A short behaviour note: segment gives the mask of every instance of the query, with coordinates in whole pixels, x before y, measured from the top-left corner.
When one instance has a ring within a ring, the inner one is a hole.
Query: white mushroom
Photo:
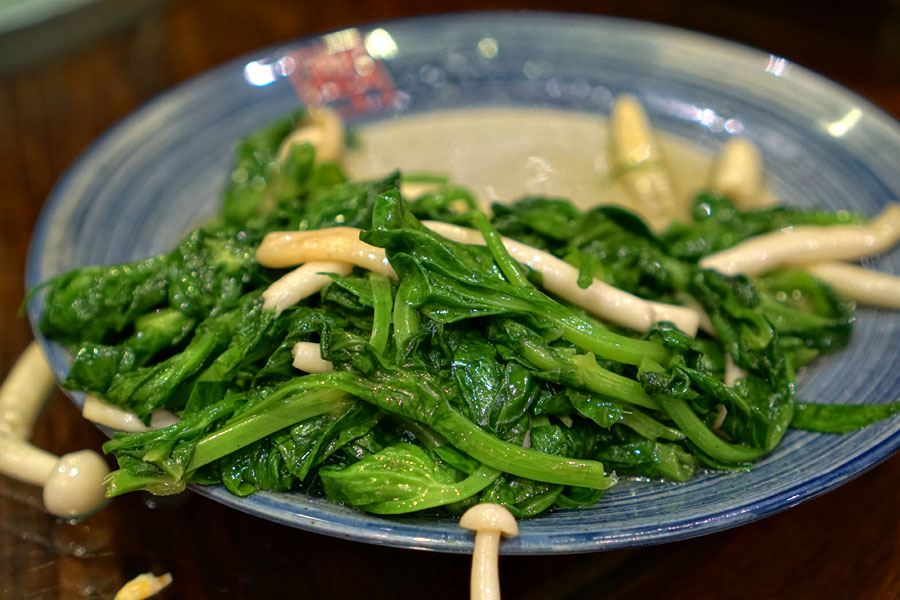
[[[91,394],[86,394],[82,409],[82,415],[85,419],[118,431],[131,432],[142,432],[166,427],[179,421],[179,417],[164,409],[156,409],[151,415],[151,426],[146,426],[136,414],[110,403]]]
[[[678,202],[671,179],[663,163],[663,158],[656,142],[647,116],[637,99],[629,95],[623,95],[616,99],[610,118],[611,138],[611,154],[618,168],[623,171],[621,180],[634,200],[633,209],[656,231],[664,230],[674,219],[684,219],[688,217],[686,204]]]
[[[96,451],[86,449],[65,454],[58,459],[44,482],[43,489],[43,499],[45,507],[51,514],[70,519],[78,519],[90,515],[103,506],[106,500],[104,481],[109,472],[106,462]]]
[[[298,342],[292,347],[293,366],[299,370],[308,373],[326,373],[334,370],[333,364],[329,361],[321,358],[321,348],[320,344],[312,342]]]
[[[109,471],[104,459],[94,451],[82,450],[58,457],[27,442],[43,406],[55,389],[55,378],[38,344],[33,341],[16,362],[0,389],[0,473],[28,483],[43,486],[43,500],[48,511],[55,515],[69,519],[86,517],[98,509],[105,503],[103,482]]]
[[[674,323],[688,335],[695,336],[701,316],[695,309],[649,301],[625,292],[596,279],[585,289],[577,285],[578,269],[553,255],[506,237],[501,240],[512,258],[534,270],[541,273],[543,287],[595,315],[610,322],[640,331],[646,331],[655,323],[666,320]],[[436,221],[425,221],[424,225],[439,235],[460,243],[486,245],[482,234],[476,230]]]
[[[724,381],[727,386],[733,387],[738,380],[747,377],[748,372],[736,364],[730,353],[725,353],[725,366]]]
[[[7,434],[23,440],[29,437],[46,400],[52,395],[56,387],[56,379],[45,359],[42,351],[37,343],[32,342],[22,353],[0,387],[0,435]]]
[[[401,196],[405,198],[417,198],[426,194],[431,193],[439,189],[440,184],[431,182],[411,182],[401,181],[400,188]]]
[[[115,595],[114,600],[144,600],[156,594],[171,584],[173,579],[170,573],[166,573],[160,576],[156,576],[151,573],[144,573],[127,582]]]
[[[711,184],[712,189],[719,193],[732,199],[737,207],[745,209],[762,207],[771,203],[772,197],[763,193],[762,178],[762,159],[756,145],[744,138],[731,138],[724,146],[714,169]]]
[[[0,434],[0,471],[5,475],[24,482],[42,486],[55,467],[59,457],[49,452],[36,447],[25,440],[6,434]]]
[[[643,300],[596,279],[586,290],[577,286],[578,270],[564,261],[538,249],[507,238],[501,238],[513,259],[541,273],[545,288],[601,318],[640,331],[647,331],[654,323],[665,320],[671,321],[687,334],[692,335],[696,333],[700,316],[695,309]],[[320,230],[272,232],[266,235],[256,254],[259,263],[266,267],[281,268],[312,261],[337,261],[352,264],[396,278],[383,249],[367,244],[359,239],[361,230],[348,227],[337,227]],[[485,245],[483,236],[475,230],[435,221],[425,221],[425,226],[442,236],[461,243]]]
[[[789,233],[809,234],[805,242],[809,250],[797,260],[785,259],[786,266],[807,270],[845,296],[864,304],[900,309],[900,280],[897,276],[838,262],[819,262],[823,257],[818,251],[817,245],[823,245],[830,258],[849,258],[845,252],[858,255],[852,258],[889,248],[900,239],[900,218],[895,205],[891,205],[869,226],[870,232],[852,227],[823,229],[799,226]],[[735,138],[725,144],[712,178],[712,189],[732,198],[740,208],[752,208],[767,205],[766,197],[761,194],[762,168],[759,151],[752,143],[742,138]],[[703,266],[717,265],[721,268],[733,268],[725,261],[736,260],[736,254],[727,250],[702,261]],[[771,260],[767,254],[763,259],[764,241],[755,237],[757,246],[749,245],[744,248],[746,256],[750,256],[749,251],[756,247],[757,257],[766,264]],[[774,242],[784,238],[773,233],[770,239]],[[794,246],[804,242],[794,240]],[[765,268],[773,268],[765,264]]]
[[[292,147],[298,144],[309,143],[316,148],[316,158],[321,161],[337,161],[343,153],[344,137],[344,130],[341,118],[332,110],[312,108],[303,117],[297,127],[283,142],[279,150],[278,159],[283,160],[287,157]]]
[[[384,249],[369,245],[359,239],[360,229],[348,227],[336,227],[320,230],[271,232],[265,236],[256,253],[257,261],[263,266],[275,268],[289,267],[314,261],[338,261],[348,263],[377,272],[395,279],[396,275],[386,257]]]
[[[693,297],[685,293],[677,293],[676,298],[680,305],[695,312],[698,318],[698,328],[703,331],[715,337],[716,335],[715,328],[709,316],[701,304]]]
[[[471,600],[499,600],[500,596],[499,574],[498,569],[499,545],[501,534],[514,538],[518,533],[517,523],[513,515],[503,506],[491,503],[481,503],[469,508],[458,521],[461,527],[475,531],[470,590]]]
[[[887,250],[900,241],[900,204],[890,204],[874,219],[866,225],[799,226],[755,237],[720,252],[707,256],[699,262],[702,267],[714,269],[729,275],[741,273],[755,275],[790,265],[794,266],[829,261],[854,260]]]
[[[900,277],[887,273],[879,272],[864,268],[860,266],[834,262],[828,262],[800,266],[831,286],[842,295],[864,304],[896,309],[900,309]]]
[[[318,292],[330,283],[331,279],[327,274],[332,273],[342,276],[348,275],[352,270],[352,265],[346,262],[334,261],[313,261],[308,262],[288,273],[270,285],[262,294],[264,301],[263,307],[267,309],[274,309],[278,315],[286,308],[292,306],[301,300]]]

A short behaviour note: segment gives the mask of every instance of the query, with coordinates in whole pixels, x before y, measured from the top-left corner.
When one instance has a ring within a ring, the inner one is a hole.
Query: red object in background
[[[328,107],[341,113],[351,112],[356,114],[375,111],[394,103],[397,93],[389,74],[381,61],[369,54],[357,29],[349,29],[324,36],[321,44],[300,49],[289,54],[286,59],[293,62],[290,79],[301,101],[308,107]]]

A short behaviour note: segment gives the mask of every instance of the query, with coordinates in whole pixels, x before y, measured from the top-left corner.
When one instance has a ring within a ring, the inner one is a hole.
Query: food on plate
[[[762,159],[756,146],[744,138],[737,137],[731,139],[724,144],[712,175],[711,186],[716,192],[731,199],[738,208],[744,209],[765,207],[772,204],[772,197],[762,194],[763,187],[762,176]]]
[[[856,260],[888,250],[900,241],[900,204],[890,204],[878,216],[866,225],[859,224],[827,227],[809,226],[793,226],[749,239],[705,257],[700,262],[700,266],[731,275],[741,274],[758,275],[773,270],[792,267],[801,268],[805,265],[831,261]]]
[[[634,201],[632,205],[634,211],[655,231],[663,230],[674,220],[688,220],[690,207],[688,203],[677,197],[668,171],[663,163],[662,155],[646,114],[635,97],[627,95],[618,98],[614,105],[610,119],[610,152],[614,162],[621,171],[619,175],[622,183]]]
[[[134,414],[147,426],[164,410],[178,421],[146,432],[119,433],[103,446],[120,464],[107,480],[109,497],[141,489],[160,494],[180,493],[188,483],[222,484],[235,495],[303,490],[379,515],[441,509],[457,516],[479,502],[502,504],[517,518],[594,503],[622,476],[688,481],[698,468],[743,470],[775,448],[789,427],[835,433],[851,431],[898,413],[900,404],[847,406],[817,404],[795,399],[795,370],[849,343],[854,306],[807,269],[808,258],[780,263],[777,270],[724,273],[705,266],[737,246],[786,229],[868,235],[882,224],[857,213],[755,206],[756,189],[742,195],[743,209],[713,188],[686,202],[667,194],[665,211],[632,210],[604,204],[581,210],[566,200],[536,195],[483,211],[470,191],[442,182],[419,196],[403,195],[403,175],[396,172],[375,180],[354,181],[332,160],[316,160],[316,146],[290,142],[309,122],[294,114],[248,136],[240,145],[219,219],[190,233],[173,251],[124,265],[86,267],[47,281],[41,331],[72,349],[72,366],[63,384]],[[614,109],[615,175],[636,192],[660,196],[667,176],[646,117],[632,98]],[[723,174],[728,164],[755,169],[746,147],[718,169],[715,182],[758,181],[759,173]]]

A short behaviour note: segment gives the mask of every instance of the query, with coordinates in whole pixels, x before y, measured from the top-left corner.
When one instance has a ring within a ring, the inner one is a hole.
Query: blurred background
[[[900,0],[829,2],[680,0],[509,1],[305,0],[0,0],[0,281],[0,375],[4,375],[32,337],[25,320],[15,316],[23,298],[24,267],[30,234],[45,199],[59,176],[98,135],[153,96],[178,83],[239,55],[296,38],[372,21],[464,10],[530,9],[592,13],[653,21],[716,35],[757,47],[819,72],[852,89],[895,116],[900,116]],[[468,558],[380,548],[285,529],[223,508],[196,496],[154,502],[137,496],[118,500],[115,507],[73,528],[43,513],[38,490],[0,478],[0,598],[110,598],[125,581],[144,571],[173,571],[177,582],[161,598],[258,598],[315,596],[385,598],[462,598],[467,596]],[[503,592],[506,598],[641,598],[660,595],[670,598],[900,598],[900,524],[893,513],[900,504],[900,456],[827,496],[782,514],[739,529],[658,547],[579,556],[503,558]],[[103,437],[59,394],[39,424],[36,443],[56,452],[101,445]]]

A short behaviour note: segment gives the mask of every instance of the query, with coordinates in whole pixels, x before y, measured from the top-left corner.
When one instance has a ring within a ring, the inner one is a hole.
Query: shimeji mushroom
[[[631,206],[656,232],[664,229],[675,219],[685,220],[688,215],[688,208],[685,202],[678,202],[671,179],[665,167],[663,158],[646,114],[637,99],[629,95],[618,96],[613,106],[610,118],[610,153],[617,169],[622,172],[620,180],[634,200]]]
[[[361,267],[396,279],[396,274],[386,258],[384,249],[369,245],[358,238],[361,230],[351,227],[334,227],[320,230],[298,231],[280,231],[267,233],[256,252],[256,260],[263,266],[273,268],[284,268],[315,261],[338,261]]]
[[[296,129],[283,141],[279,151],[279,159],[284,160],[294,145],[308,143],[314,146],[316,150],[316,158],[321,161],[337,161],[343,153],[344,139],[344,129],[341,120],[337,114],[330,110],[313,108],[308,111],[301,120]]]
[[[349,275],[352,269],[352,265],[346,262],[334,261],[313,261],[304,264],[288,273],[273,283],[263,292],[264,308],[274,309],[278,315],[286,308],[292,306],[301,300],[318,292],[332,281],[328,273],[344,276]]]
[[[115,595],[114,600],[144,600],[156,594],[171,584],[173,579],[170,573],[166,573],[160,576],[156,576],[151,573],[143,573],[126,583]]]
[[[578,269],[541,250],[504,237],[503,243],[514,259],[541,273],[544,287],[597,316],[618,324],[642,331],[648,330],[654,323],[665,320],[672,321],[683,331],[692,336],[696,333],[700,316],[696,309],[643,300],[596,279],[586,290],[577,285]],[[371,270],[393,278],[397,277],[386,257],[384,249],[369,245],[359,239],[360,230],[348,227],[335,227],[322,230],[273,232],[266,235],[256,254],[259,263],[265,267],[282,268],[315,261],[340,261]],[[484,245],[484,238],[478,231],[440,222],[427,221],[423,224],[436,233],[456,242]]]
[[[151,413],[151,422],[148,427],[137,415],[118,406],[112,404],[91,394],[86,394],[82,408],[82,415],[85,419],[118,431],[134,433],[135,432],[143,432],[166,427],[176,423],[180,420],[178,416],[164,409],[157,409]]]
[[[855,260],[887,250],[900,241],[900,204],[889,204],[877,217],[865,225],[799,226],[754,237],[725,250],[705,257],[699,262],[702,267],[717,270],[728,275],[742,274],[756,275],[778,268],[831,261]]]
[[[544,251],[503,236],[502,242],[512,258],[541,274],[542,285],[549,291],[601,318],[640,331],[647,331],[655,323],[662,321],[671,321],[687,334],[695,335],[701,316],[696,309],[645,300],[596,279],[585,289],[578,285],[578,268]],[[461,243],[482,245],[486,243],[481,233],[476,230],[438,221],[424,221],[424,225],[445,238]]]
[[[869,227],[869,231],[857,227],[831,228],[799,227],[792,231],[791,245],[801,250],[797,256],[781,256],[775,247],[786,240],[777,233],[752,239],[741,245],[706,258],[701,264],[722,269],[770,269],[784,261],[785,266],[800,268],[808,271],[843,295],[864,304],[900,309],[900,277],[841,262],[824,262],[820,247],[831,254],[830,258],[847,259],[859,258],[860,254],[870,254],[895,244],[900,236],[900,217],[896,205],[890,205]],[[710,187],[716,192],[732,198],[740,208],[753,208],[766,204],[762,188],[762,160],[758,149],[749,141],[738,138],[726,142],[714,171]],[[755,255],[756,265],[740,262],[752,260]]]
[[[470,590],[471,600],[499,600],[500,596],[499,574],[498,570],[499,546],[501,534],[511,537],[518,535],[518,528],[514,516],[502,505],[491,503],[480,503],[468,509],[459,520],[460,527],[475,531]]]
[[[58,457],[28,442],[36,420],[45,402],[55,390],[55,378],[38,345],[33,341],[16,362],[0,389],[0,472],[16,479],[43,487],[43,498],[46,509],[52,514],[69,519],[78,519],[88,516],[100,508],[105,502],[103,482],[109,472],[106,461],[93,450],[81,450]]]
[[[326,373],[334,370],[333,363],[321,357],[321,348],[320,344],[313,342],[298,342],[292,348],[293,366],[299,370],[308,373]]]
[[[759,151],[753,143],[743,138],[733,138],[724,144],[722,151],[714,167],[711,184],[711,188],[721,195],[731,198],[738,207],[744,209],[758,208],[771,204],[773,197],[763,193],[762,176],[762,159]]]
[[[896,309],[900,309],[900,277],[890,274],[871,270],[860,266],[835,262],[828,262],[801,266],[806,270],[831,286],[842,295],[864,304]]]

